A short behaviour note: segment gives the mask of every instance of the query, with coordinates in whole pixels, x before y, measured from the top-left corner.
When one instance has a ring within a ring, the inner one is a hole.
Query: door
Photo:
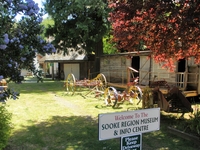
[[[140,67],[140,56],[133,56],[132,59],[132,68],[133,68],[139,71]]]
[[[151,58],[149,59],[148,60],[147,56],[140,56],[139,71],[139,83],[142,85],[149,85],[150,79],[151,63]]]
[[[179,61],[178,59],[178,64],[177,69],[178,73],[176,78],[177,84],[178,87],[184,89],[186,88],[186,83],[187,81],[186,80],[187,78],[185,73],[186,69],[186,60],[184,59],[180,59]]]
[[[68,64],[64,64],[64,72],[65,80],[67,78],[68,74],[72,73],[78,81],[80,78],[80,67],[79,63],[70,63]]]

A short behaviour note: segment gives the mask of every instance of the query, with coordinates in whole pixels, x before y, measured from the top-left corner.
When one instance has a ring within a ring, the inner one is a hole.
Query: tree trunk
[[[103,53],[103,43],[102,38],[100,41],[96,43],[95,52],[95,59],[94,70],[96,73],[100,73],[100,58]]]

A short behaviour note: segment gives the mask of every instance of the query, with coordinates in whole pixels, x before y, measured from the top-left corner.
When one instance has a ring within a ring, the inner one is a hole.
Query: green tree
[[[46,39],[45,34],[47,31],[46,31],[49,27],[54,26],[54,20],[49,17],[48,17],[44,19],[43,20],[41,23],[41,24],[44,28],[44,33],[43,31],[42,36],[44,39],[45,37]]]
[[[47,29],[46,36],[52,36],[56,39],[53,42],[56,47],[60,50],[64,50],[65,53],[68,53],[68,47],[78,48],[80,45],[84,49],[89,53],[93,52],[98,56],[103,53],[103,44],[102,39],[105,34],[109,28],[109,23],[107,18],[109,10],[107,4],[107,0],[46,0],[45,9],[49,16],[54,20],[55,24]],[[97,63],[95,66],[100,66]],[[95,61],[99,62],[99,60]]]
[[[71,47],[75,47],[79,44],[84,44],[85,47],[87,51],[93,51],[96,44],[100,40],[102,40],[103,35],[107,32],[108,26],[108,22],[107,18],[108,14],[108,10],[107,3],[103,0],[64,0],[66,1],[60,0],[46,0],[45,7],[45,9],[50,17],[54,20],[55,24],[48,28],[47,33],[47,35],[50,35],[55,37],[54,43],[55,41],[56,46],[63,50],[67,52],[67,48]]]
[[[106,54],[114,54],[118,52],[116,46],[116,45],[113,41],[113,36],[109,34],[110,35],[105,35],[103,38],[103,53]]]

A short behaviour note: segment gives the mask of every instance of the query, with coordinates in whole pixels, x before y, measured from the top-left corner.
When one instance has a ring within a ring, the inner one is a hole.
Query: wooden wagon
[[[90,92],[94,90],[95,90],[97,94],[102,93],[105,89],[107,85],[107,82],[105,76],[103,74],[99,74],[94,78],[90,80],[88,79],[80,80],[76,80],[75,76],[71,73],[70,75],[69,73],[64,83],[64,86],[66,90],[67,94],[74,95],[74,94],[77,90],[79,88],[83,87],[87,87],[91,89]],[[87,95],[89,92],[86,94]]]

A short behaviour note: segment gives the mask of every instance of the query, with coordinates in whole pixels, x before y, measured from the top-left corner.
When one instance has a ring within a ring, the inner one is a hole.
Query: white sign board
[[[155,131],[160,129],[160,108],[153,108],[151,109],[146,109],[133,111],[119,112],[115,113],[99,114],[98,119],[99,117],[99,140],[103,140],[121,137],[124,136],[131,135],[139,133],[143,133],[148,132]]]

